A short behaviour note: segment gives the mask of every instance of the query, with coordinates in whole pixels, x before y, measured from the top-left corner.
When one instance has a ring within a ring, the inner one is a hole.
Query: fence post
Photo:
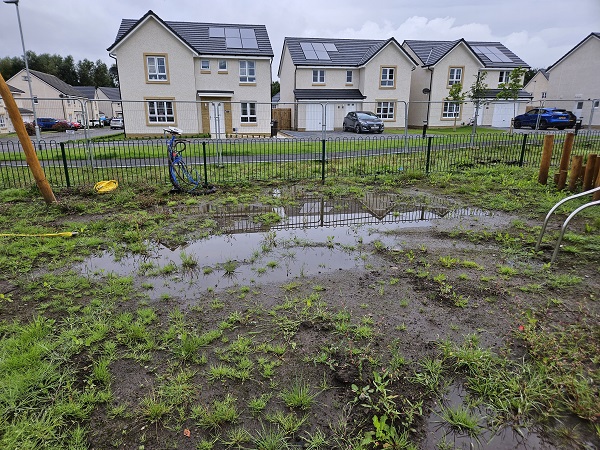
[[[63,164],[65,176],[66,184],[69,189],[71,187],[67,161],[66,155],[65,146],[64,142],[60,142],[60,146],[61,150]]]
[[[426,139],[428,139],[427,144],[426,163],[426,174],[429,174],[430,170],[430,169],[431,147],[433,138],[430,136]]]
[[[326,140],[324,139],[320,142],[322,142],[322,175],[321,173],[322,182],[323,186],[325,183],[325,166],[326,160],[325,162],[326,152]]]
[[[542,156],[538,178],[538,183],[545,185],[547,184],[548,175],[551,162],[552,153],[553,151],[554,135],[548,134],[544,136]]]
[[[204,187],[206,188],[208,187],[207,174],[207,164],[206,145],[206,141],[202,142],[203,157],[203,161],[204,181]]]
[[[521,148],[521,152],[519,162],[519,166],[522,167],[523,167],[524,163],[525,154],[528,136],[527,132],[523,134],[523,139]]]

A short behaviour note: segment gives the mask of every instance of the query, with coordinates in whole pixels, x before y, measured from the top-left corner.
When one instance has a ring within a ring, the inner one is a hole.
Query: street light
[[[19,10],[18,4],[20,0],[2,0],[7,4],[14,4],[16,8],[21,41],[23,50],[23,54],[27,76],[28,85],[32,104],[32,108],[34,119],[34,125],[36,137],[38,148],[40,148],[40,139],[41,141],[39,126],[37,120],[37,116],[35,106],[35,102],[32,89],[31,80],[31,75],[29,71],[28,63],[22,29]]]

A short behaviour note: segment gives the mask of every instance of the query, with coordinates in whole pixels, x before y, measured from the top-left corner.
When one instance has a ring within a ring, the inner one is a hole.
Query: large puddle
[[[296,279],[341,270],[371,268],[376,262],[376,250],[382,248],[402,250],[402,234],[398,232],[404,229],[429,227],[440,221],[455,220],[470,216],[490,216],[486,211],[462,207],[454,203],[429,197],[410,197],[388,194],[370,193],[359,199],[326,199],[314,196],[300,198],[293,206],[279,207],[260,205],[233,207],[186,207],[185,214],[211,218],[218,223],[221,234],[191,242],[179,248],[168,248],[158,243],[150,243],[150,255],[132,255],[116,260],[110,252],[88,259],[80,266],[80,270],[91,275],[104,275],[111,273],[122,276],[141,276],[150,299],[157,299],[166,296],[190,299],[209,289],[218,290],[236,286],[250,286],[255,283],[287,283]],[[259,218],[267,213],[275,213],[282,219],[274,225],[266,225]]]

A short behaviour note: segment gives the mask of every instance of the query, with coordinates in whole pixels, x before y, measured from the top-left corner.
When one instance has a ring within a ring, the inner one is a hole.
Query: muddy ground
[[[434,412],[453,395],[466,404],[461,372],[446,371],[437,394],[413,380],[423,360],[439,358],[443,341],[462,343],[467,335],[477,336],[479,345],[511,360],[528,359],[527,349],[519,335],[531,311],[548,327],[597,322],[600,312],[598,298],[599,276],[597,265],[577,266],[576,274],[582,280],[566,287],[552,282],[557,274],[573,274],[570,253],[561,253],[555,267],[547,266],[553,245],[546,243],[538,256],[529,251],[536,236],[529,227],[541,225],[538,220],[492,211],[471,210],[466,202],[445,198],[442,213],[434,200],[426,201],[424,220],[400,220],[408,211],[397,207],[408,202],[391,196],[382,216],[389,219],[384,228],[371,221],[324,228],[317,238],[293,226],[279,228],[258,223],[252,210],[237,211],[234,217],[210,213],[206,207],[159,206],[167,214],[177,213],[177,221],[199,221],[211,216],[225,232],[242,223],[258,233],[226,232],[222,255],[203,261],[208,247],[193,247],[201,241],[191,229],[183,245],[170,246],[156,243],[150,256],[136,258],[107,251],[85,260],[73,268],[95,282],[103,283],[114,274],[131,277],[134,289],[125,300],[117,301],[109,313],[114,318],[129,312],[135,319],[141,308],[152,308],[157,318],[144,324],[152,333],[155,346],[119,340],[118,355],[110,364],[112,401],[95,409],[88,424],[90,448],[154,449],[241,448],[353,448],[372,424],[373,410],[357,391],[371,385],[375,373],[391,373],[386,389],[401,412],[398,429],[406,429],[409,442],[419,449],[455,448],[526,449],[600,448],[590,422],[564,417],[568,433],[557,433],[558,425],[539,420],[516,421],[494,436],[489,418],[481,417],[482,434],[476,439],[455,432]],[[235,401],[238,417],[210,425],[201,411],[210,411],[229,394]],[[180,345],[187,334],[169,335],[176,322],[192,336],[217,331],[215,337],[186,354]],[[289,407],[282,394],[298,383],[306,386],[313,401],[308,407]],[[151,419],[143,399],[166,400],[180,394],[183,399],[156,420]],[[29,307],[16,303],[1,310],[3,318],[30,315]],[[91,370],[93,355],[83,352],[76,365],[82,373]],[[342,199],[330,202],[329,214],[344,214],[348,203]],[[170,379],[183,378],[179,394],[165,394]],[[520,249],[501,237],[528,234]],[[260,438],[274,437],[283,429],[279,445],[260,445]],[[267,398],[264,409],[250,407],[252,399]],[[407,192],[412,197],[437,198],[433,192]],[[186,268],[181,251],[198,262]],[[323,212],[322,207],[296,216],[311,217]],[[237,373],[228,375],[215,369],[234,367]],[[301,423],[286,430],[285,418]],[[555,234],[559,222],[552,221],[550,232]],[[77,214],[77,222],[86,223],[85,214]],[[322,435],[326,443],[319,446],[316,437]],[[161,270],[173,262],[173,271]],[[76,299],[84,305],[91,299]],[[261,204],[253,210],[263,212]]]

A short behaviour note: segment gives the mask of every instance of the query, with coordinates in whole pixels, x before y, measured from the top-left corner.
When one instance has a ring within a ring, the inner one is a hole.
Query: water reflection
[[[122,276],[137,276],[135,281],[142,280],[151,298],[159,298],[166,295],[192,299],[202,292],[258,283],[285,283],[295,279],[341,270],[363,270],[381,263],[372,245],[376,240],[378,247],[401,249],[400,237],[396,233],[399,229],[431,226],[437,220],[488,215],[485,211],[461,207],[453,203],[432,198],[370,193],[359,199],[349,198],[330,199],[317,196],[304,196],[288,206],[275,206],[260,204],[239,206],[223,205],[184,206],[179,213],[215,219],[221,233],[205,239],[192,241],[178,248],[167,248],[159,243],[150,244],[150,255],[132,255],[116,260],[110,252],[87,260],[80,266],[84,273],[102,275],[110,272]],[[228,265],[235,265],[235,271],[228,270]],[[196,265],[191,270],[189,261],[194,261]]]

